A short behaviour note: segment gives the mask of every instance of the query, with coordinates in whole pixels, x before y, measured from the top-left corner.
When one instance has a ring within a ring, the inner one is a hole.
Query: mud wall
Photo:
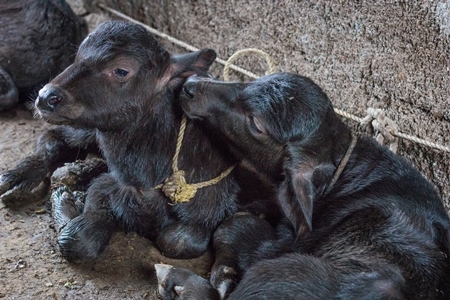
[[[296,72],[310,77],[323,87],[333,101],[335,107],[361,117],[365,117],[367,108],[371,107],[384,109],[388,117],[395,121],[401,132],[450,146],[450,47],[450,1],[305,1],[243,0],[239,1],[183,0],[101,0],[97,1],[85,0],[85,8],[91,12],[100,12],[97,3],[103,3],[161,31],[200,48],[206,47],[216,49],[220,58],[226,59],[236,51],[244,48],[255,47],[265,51],[274,58],[278,71]],[[447,207],[450,208],[450,153],[432,149],[406,140],[400,140],[398,153],[408,158],[433,182],[441,194]],[[266,67],[262,60],[252,57],[238,59],[237,64],[262,76]],[[347,122],[358,132],[371,132],[352,121]],[[171,51],[180,52],[184,50],[162,41]],[[220,77],[222,65],[215,65],[213,73]]]

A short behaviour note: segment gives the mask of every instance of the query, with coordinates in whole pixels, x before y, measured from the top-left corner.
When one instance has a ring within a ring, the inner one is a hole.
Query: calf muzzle
[[[63,100],[63,93],[56,88],[51,86],[44,86],[39,92],[39,94],[35,102],[35,106],[40,110],[47,111],[54,111],[54,110]]]

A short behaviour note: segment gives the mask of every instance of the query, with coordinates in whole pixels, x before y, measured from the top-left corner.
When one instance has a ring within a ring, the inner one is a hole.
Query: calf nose
[[[36,100],[35,105],[37,108],[41,110],[52,111],[62,102],[63,98],[63,94],[59,90],[54,87],[44,86],[39,92],[39,94]]]
[[[183,86],[183,91],[186,95],[190,97],[194,97],[198,90],[199,82],[203,81],[197,76],[195,75],[191,76],[185,81],[185,82]]]

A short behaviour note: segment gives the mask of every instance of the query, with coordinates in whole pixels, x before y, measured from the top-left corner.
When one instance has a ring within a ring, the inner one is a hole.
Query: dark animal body
[[[87,34],[87,25],[84,19],[78,17],[64,0],[7,0],[0,3],[0,41],[1,45],[0,50],[0,111],[9,109],[15,106],[20,99],[26,99],[50,80],[72,63],[78,46]]]
[[[2,200],[12,206],[18,199],[32,196],[25,190],[32,190],[60,164],[82,157],[90,150],[98,147],[108,166],[108,172],[94,179],[87,191],[85,203],[82,209],[74,196],[54,197],[58,203],[54,203],[56,220],[61,230],[58,242],[62,253],[69,261],[83,261],[95,259],[103,250],[113,232],[122,229],[135,232],[154,241],[166,257],[189,258],[198,256],[206,251],[214,231],[221,222],[237,210],[236,198],[239,190],[233,173],[213,186],[201,188],[189,202],[175,204],[156,187],[172,174],[172,160],[175,150],[182,114],[177,97],[186,78],[192,74],[207,75],[207,70],[216,57],[214,50],[205,49],[196,52],[171,56],[144,27],[125,22],[112,21],[102,24],[84,40],[79,49],[74,62],[40,91],[35,103],[37,113],[45,120],[56,125],[40,138],[34,155],[19,163],[16,168],[5,173],[0,178],[0,192]],[[195,121],[189,121],[186,128],[184,141],[178,159],[178,169],[184,170],[187,182],[196,183],[212,179],[236,162],[221,143],[214,142],[211,131]]]
[[[409,162],[380,145],[370,137],[357,137],[357,142],[337,181],[329,185],[352,140],[352,133],[334,112],[331,102],[323,91],[309,79],[298,75],[283,73],[264,77],[250,83],[226,83],[193,76],[186,81],[181,98],[182,107],[190,118],[204,121],[206,126],[215,129],[228,144],[235,155],[271,179],[278,187],[278,201],[287,218],[276,229],[268,225],[264,220],[250,215],[236,216],[225,221],[216,232],[214,238],[216,261],[229,270],[228,280],[238,285],[234,290],[218,290],[222,297],[229,294],[229,299],[450,299],[450,221],[436,190]],[[189,271],[165,266],[156,266],[161,294],[166,298],[176,295],[183,299],[219,298],[217,292],[211,298],[212,286],[192,284],[197,275]],[[214,282],[215,288],[220,287],[220,283]]]

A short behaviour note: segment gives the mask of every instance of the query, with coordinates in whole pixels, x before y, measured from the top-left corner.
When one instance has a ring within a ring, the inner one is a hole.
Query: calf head
[[[236,155],[273,180],[279,187],[279,199],[282,208],[299,234],[304,235],[312,229],[313,202],[322,195],[336,168],[336,152],[345,152],[345,146],[340,145],[350,140],[350,132],[334,113],[331,102],[323,91],[309,79],[298,75],[283,73],[263,77],[251,83],[229,83],[193,76],[185,82],[181,99],[183,109],[189,117],[205,120],[209,125],[221,133]]]
[[[96,128],[102,130],[119,130],[144,115],[149,116],[159,108],[169,109],[175,93],[181,86],[185,78],[193,74],[206,75],[207,70],[217,56],[213,50],[206,49],[191,53],[174,56],[170,55],[144,27],[127,22],[117,21],[110,21],[102,24],[81,43],[77,54],[74,63],[41,89],[35,103],[36,110],[40,116],[50,123],[70,125],[75,127],[88,128]]]

